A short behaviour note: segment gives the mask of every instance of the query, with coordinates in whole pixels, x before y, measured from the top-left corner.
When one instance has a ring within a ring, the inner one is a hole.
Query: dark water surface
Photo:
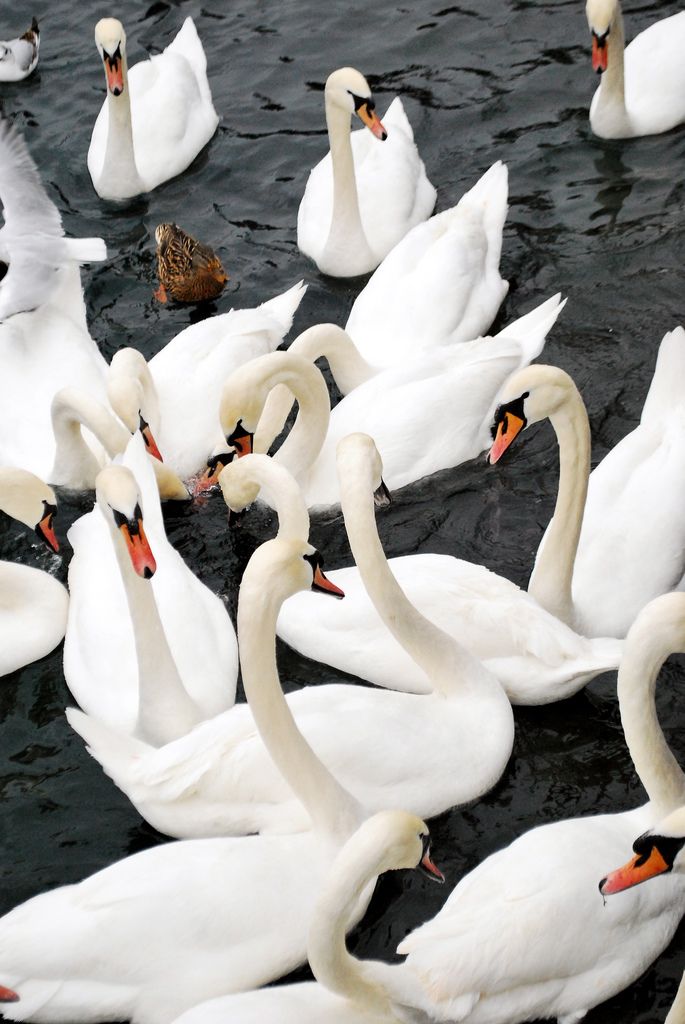
[[[83,274],[92,334],[107,358],[129,343],[151,356],[196,315],[185,307],[162,308],[155,301],[154,227],[172,219],[217,249],[232,280],[215,308],[252,307],[304,277],[310,284],[290,337],[317,321],[344,323],[361,283],[326,280],[298,253],[294,226],[308,170],[326,150],[322,87],[329,71],[351,63],[367,74],[381,110],[400,92],[431,179],[438,189],[438,210],[453,204],[496,158],[510,166],[510,210],[505,229],[501,269],[511,286],[497,323],[507,322],[559,290],[570,298],[543,356],[572,372],[589,407],[595,462],[637,423],[661,337],[683,317],[685,130],[626,143],[601,141],[591,136],[586,113],[594,86],[582,1],[478,0],[397,3],[231,0],[139,3],[125,0],[112,10],[88,0],[37,0],[33,7],[1,1],[0,36],[23,31],[35,12],[42,25],[40,70],[26,83],[0,86],[4,111],[21,129],[70,234],[104,236],[112,258]],[[549,707],[517,709],[515,752],[500,784],[473,808],[444,815],[432,824],[435,857],[449,878],[443,890],[407,873],[386,877],[350,944],[358,955],[388,957],[407,930],[436,912],[462,873],[533,825],[574,815],[631,808],[645,799],[623,742],[615,696],[615,674],[606,675],[573,699]],[[127,854],[165,840],[142,822],[69,730],[62,709],[71,700],[62,677],[60,651],[0,683],[1,911],[58,884],[73,882]],[[97,198],[85,165],[90,132],[104,94],[104,80],[93,40],[94,22],[109,13],[125,21],[130,63],[166,46],[188,13],[194,17],[206,51],[215,105],[222,118],[217,134],[186,174],[121,208]],[[550,426],[543,425],[499,468],[477,462],[406,488],[378,521],[388,555],[419,551],[444,551],[479,561],[524,585],[557,489],[557,447]],[[258,509],[235,536],[227,532],[222,498],[214,496],[204,508],[172,508],[167,514],[168,535],[201,577],[223,595],[234,612],[240,568],[273,525],[270,513]],[[685,928],[640,982],[587,1017],[590,1022],[662,1021],[685,963]],[[685,755],[682,662],[672,658],[657,688],[660,716],[675,753]],[[50,568],[65,579],[69,548],[60,564],[5,520],[0,525],[2,555]],[[333,513],[314,522],[312,537],[331,566],[350,560],[341,518]],[[625,4],[627,36],[681,7],[674,2]],[[284,651],[282,675],[293,685],[332,679],[335,674]],[[59,535],[90,505],[91,497],[63,495]]]

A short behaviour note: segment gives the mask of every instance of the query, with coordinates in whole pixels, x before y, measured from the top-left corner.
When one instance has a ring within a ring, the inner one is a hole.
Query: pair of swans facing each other
[[[89,1021],[130,1017],[141,1024],[161,1024],[203,999],[265,982],[293,966],[304,953],[304,924],[312,909],[311,886],[319,885],[332,861],[331,841],[338,848],[365,816],[294,733],[294,755],[273,735],[270,750],[317,822],[314,834],[182,841],[136,854],[80,883],[34,898],[0,920],[0,982],[18,993],[21,999],[4,1007],[8,1019]],[[564,821],[532,830],[464,877],[437,917],[405,939],[399,949],[408,956],[402,971],[402,1007],[414,1007],[434,1019],[509,1023],[550,1015],[571,1022],[633,981],[669,941],[685,908],[685,884],[679,864],[646,886],[615,895],[605,904],[596,886],[608,867],[623,861],[635,837],[685,801],[685,778],[667,746],[656,717],[653,692],[660,664],[670,651],[685,646],[685,595],[671,593],[652,602],[632,627],[619,677],[619,701],[628,746],[651,803],[624,813]],[[279,538],[262,546],[252,559],[241,586],[239,624],[246,690],[260,727],[270,728],[262,713],[270,703],[287,710],[277,683],[273,649],[266,650],[256,620],[273,627],[284,594],[313,582],[311,547]],[[145,945],[145,959],[129,942],[132,933]],[[231,913],[220,913],[223,896],[231,900]],[[269,678],[271,693],[260,690],[259,681]],[[293,721],[286,712],[281,724],[291,730]],[[273,570],[290,576],[273,583]]]
[[[106,79],[107,95],[94,126],[87,158],[88,169],[96,192],[105,200],[127,199],[152,189],[185,170],[214,134],[219,118],[213,106],[206,68],[206,58],[192,18],[188,17],[174,39],[162,52],[127,69],[126,35],[121,23],[113,18],[100,19],[95,28],[95,41],[102,59]]]
[[[685,12],[680,12],[651,24],[624,49],[623,17],[619,0],[587,0],[586,13],[593,40],[592,61],[594,70],[602,75],[601,82],[593,97],[590,109],[590,121],[593,132],[602,138],[624,138],[662,133],[685,121],[685,68],[681,59],[685,40]]]
[[[0,676],[6,675],[44,656],[54,649],[64,636],[67,621],[68,593],[62,584],[46,572],[26,565],[3,561],[0,564]],[[23,470],[3,466],[0,470],[0,510],[32,529],[55,552],[59,547],[53,526],[56,503],[54,492],[36,476]]]
[[[390,573],[375,527],[373,492],[381,480],[378,454],[369,438],[353,434],[340,445],[339,463],[346,527],[379,614],[430,681],[431,692],[418,695],[336,684],[313,686],[288,696],[287,704],[306,740],[335,776],[371,811],[398,805],[427,817],[479,797],[497,782],[508,761],[513,741],[513,717],[510,704],[498,681],[451,637],[432,626],[410,605]],[[93,754],[148,821],[167,834],[184,837],[259,831],[288,831],[307,827],[307,819],[291,788],[284,783],[256,732],[251,708],[240,704],[160,749],[105,726],[94,716],[70,708],[66,714]],[[308,518],[304,509],[299,533],[286,529],[279,537],[295,541],[308,533]],[[221,481],[228,488],[232,474],[242,490],[240,464],[225,469]],[[355,757],[350,757],[349,738],[355,735]]]
[[[489,446],[491,420],[500,387],[512,372],[538,355],[563,305],[557,294],[492,338],[482,338],[408,361],[403,367],[376,371],[362,358],[344,332],[333,325],[317,325],[293,342],[294,351],[279,352],[242,366],[225,383],[219,408],[224,451],[251,451],[253,434],[255,450],[266,451],[282,426],[293,399],[283,400],[284,388],[265,412],[268,395],[278,384],[285,385],[299,402],[298,414],[292,429],[274,458],[291,471],[302,487],[309,507],[336,504],[340,499],[335,464],[336,445],[349,432],[361,430],[373,436],[383,459],[385,482],[392,491],[426,475],[473,458]],[[310,360],[325,354],[343,390],[352,389],[332,411],[324,378]],[[214,482],[222,466],[218,455],[205,482]]]
[[[496,418],[497,435],[490,456],[496,462],[527,424],[549,417],[558,439],[560,466],[559,486],[554,514],[538,550],[528,590],[542,606],[587,636],[625,636],[638,611],[652,598],[678,586],[685,569],[685,527],[681,513],[685,497],[685,391],[685,330],[680,326],[663,337],[639,425],[623,438],[590,474],[590,435],[587,413],[571,377],[556,367],[535,365],[513,374],[502,390]]]

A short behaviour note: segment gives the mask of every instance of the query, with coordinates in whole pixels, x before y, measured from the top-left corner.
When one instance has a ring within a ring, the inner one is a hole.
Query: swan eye
[[[525,399],[529,397],[529,392],[526,391],[518,398],[497,407],[491,427],[491,436],[495,441],[501,424],[501,435],[506,435],[509,425],[509,421],[508,414],[510,413],[522,422],[522,430],[527,424],[527,419],[524,412],[523,407]]]
[[[103,50],[103,62],[109,65],[110,69],[114,70],[121,59],[121,55],[120,44],[118,44],[116,49],[112,55]]]
[[[126,516],[122,513],[116,509],[110,506],[115,524],[119,529],[123,526],[128,526],[128,520]]]
[[[668,866],[668,870],[672,869],[675,858],[685,844],[685,836],[677,837],[665,837],[646,833],[636,839],[633,845],[633,850],[638,856],[635,866],[639,867],[646,863],[655,848]]]
[[[355,113],[358,112],[361,107],[365,105],[371,112],[375,107],[375,103],[372,97],[361,97],[348,90],[347,90],[353,101]]]

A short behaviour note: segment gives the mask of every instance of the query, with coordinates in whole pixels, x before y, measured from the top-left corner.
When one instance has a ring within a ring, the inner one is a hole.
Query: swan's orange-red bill
[[[314,572],[313,580],[311,589],[323,593],[329,594],[340,599],[345,597],[344,592],[326,577],[320,566],[316,566]]]
[[[55,552],[59,552],[59,544],[53,527],[54,507],[48,509],[45,515],[36,526],[36,531]]]
[[[593,34],[592,41],[592,67],[595,72],[603,72],[607,70],[608,56],[608,40],[605,39],[601,42],[595,34]]]
[[[0,985],[0,1001],[5,1003],[10,1002],[17,1002],[21,999],[18,994],[12,990],[4,986]]]
[[[133,532],[129,529],[129,525],[125,523],[121,525],[120,529],[126,545],[134,570],[138,575],[147,579],[154,575],[156,568],[156,562],[146,537],[142,519],[138,519],[137,524],[137,529]]]
[[[431,859],[429,850],[424,855],[420,863],[421,868],[431,877],[441,883],[445,883],[445,879],[444,875]]]
[[[637,855],[628,863],[622,867],[610,873],[600,884],[600,891],[604,896],[616,893],[639,884],[657,875],[669,871],[669,866],[656,846],[653,846],[649,856],[642,854]]]
[[[489,464],[495,464],[507,449],[525,425],[525,420],[510,412],[506,412],[498,425],[495,439],[492,445],[488,457]]]
[[[123,76],[123,66],[121,57],[118,53],[111,57],[108,54],[104,54],[103,58],[108,89],[116,96],[121,95],[124,87]]]
[[[152,456],[162,462],[164,461],[148,423],[141,427],[141,433],[144,440],[147,452]]]
[[[387,138],[387,132],[375,111],[376,110],[370,110],[367,104],[363,102],[356,111],[362,121],[375,137],[384,142]]]
[[[246,432],[244,434],[235,436],[231,435],[230,440],[230,444],[234,447],[236,456],[240,458],[248,454],[251,454],[253,450],[253,434]]]

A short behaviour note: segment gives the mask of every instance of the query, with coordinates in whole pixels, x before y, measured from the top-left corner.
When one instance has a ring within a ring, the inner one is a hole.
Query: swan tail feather
[[[104,723],[75,708],[67,708],[65,712],[69,724],[82,738],[90,755],[99,762],[105,772],[116,784],[130,773],[131,760],[142,758],[149,750],[148,746],[135,738],[114,732]]]
[[[553,296],[507,326],[494,337],[498,340],[512,339],[521,343],[522,353],[522,366],[539,356],[543,348],[547,335],[559,316],[567,301],[561,298],[561,292]]]
[[[64,242],[66,254],[68,258],[80,263],[95,262],[104,261],[107,257],[107,250],[104,240],[100,238],[95,237],[91,238],[64,238]]]
[[[307,289],[307,285],[301,280],[286,291],[262,303],[258,308],[270,314],[278,324],[281,332],[281,336],[285,335],[291,328],[295,314]]]
[[[681,325],[666,333],[660,344],[653,376],[641,416],[641,424],[657,423],[665,414],[669,414],[685,397],[685,331]]]

